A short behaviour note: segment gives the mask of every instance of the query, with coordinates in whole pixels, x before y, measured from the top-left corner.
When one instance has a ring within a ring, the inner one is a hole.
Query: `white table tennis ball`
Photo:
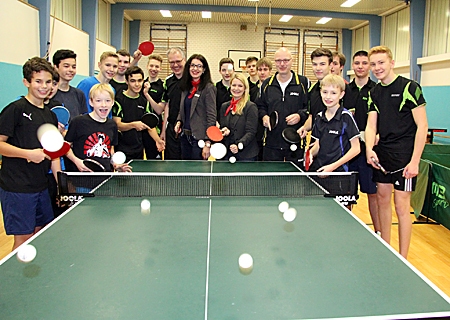
[[[230,164],[231,163],[235,163],[236,162],[236,158],[233,156],[232,155],[229,159]]]
[[[296,144],[292,144],[290,147],[291,152],[292,151],[296,151],[297,149],[297,145]]]
[[[290,222],[291,222],[295,219],[297,214],[297,210],[294,208],[289,208],[283,213],[283,217],[285,221]]]
[[[22,245],[19,249],[17,253],[17,259],[22,262],[27,263],[33,261],[37,254],[37,250],[36,249],[33,245],[28,244],[26,245]]]
[[[205,144],[204,140],[199,140],[198,143],[198,147],[202,149],[204,148]]]
[[[150,213],[151,204],[149,200],[145,199],[141,201],[141,213],[144,215],[146,215]]]
[[[60,150],[63,145],[64,141],[64,139],[58,130],[49,130],[41,135],[40,141],[43,148],[48,151],[53,152]]]
[[[242,148],[244,147],[242,142],[238,143],[238,149],[240,150],[244,149]]]
[[[289,205],[288,202],[284,201],[280,203],[278,207],[278,210],[282,213],[283,213],[287,210],[289,209]]]
[[[247,253],[243,253],[245,254],[241,254],[238,261],[240,268],[244,269],[248,269],[252,267],[253,265],[253,259],[251,255]]]
[[[126,155],[122,152],[120,151],[118,151],[114,153],[112,157],[112,160],[114,164],[121,164],[125,163],[126,159]]]

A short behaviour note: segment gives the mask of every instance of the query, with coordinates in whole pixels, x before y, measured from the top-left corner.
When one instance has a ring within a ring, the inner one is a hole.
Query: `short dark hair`
[[[233,65],[234,67],[234,62],[231,58],[227,57],[229,58],[222,58],[219,62],[219,71],[220,69],[221,68],[223,64],[229,63]]]
[[[119,49],[121,50],[117,50],[116,53],[117,54],[123,56],[127,56],[131,58],[131,57],[130,53],[127,50],[123,49]]]
[[[71,50],[65,49],[62,49],[58,50],[54,53],[52,61],[54,66],[59,67],[60,62],[63,60],[70,58],[76,59],[77,56],[75,52]]]
[[[144,73],[142,69],[140,67],[136,66],[132,66],[125,71],[125,77],[127,82],[131,76],[134,74],[141,74],[143,79],[144,77]]]
[[[329,58],[328,59],[329,63],[331,64],[333,60],[333,56],[332,51],[326,48],[316,48],[311,54],[311,61],[315,58],[324,56]]]
[[[34,73],[38,73],[42,71],[46,71],[50,73],[52,75],[52,79],[53,81],[54,73],[54,69],[50,63],[46,60],[42,58],[38,57],[34,57],[30,59],[24,64],[22,69],[23,73],[23,77],[30,83]]]
[[[346,58],[344,54],[342,53],[340,53],[336,51],[334,51],[333,54],[333,59],[336,55],[337,57],[338,55],[339,59],[340,66],[345,66],[346,60]]]
[[[361,51],[358,51],[354,54],[352,59],[353,59],[354,61],[355,57],[360,56],[368,57],[368,52],[364,50],[359,50]]]
[[[58,72],[53,68],[53,72],[52,74],[54,83],[55,81],[58,82],[60,81],[60,77]]]
[[[193,54],[187,61],[184,67],[183,73],[182,77],[180,81],[180,87],[182,91],[189,91],[193,87],[191,82],[192,78],[190,74],[190,66],[194,58],[195,59],[200,60],[203,65],[203,72],[200,78],[200,83],[197,90],[203,90],[208,83],[212,83],[209,65],[206,59],[203,55],[199,54]]]
[[[249,62],[253,61],[257,62],[258,60],[258,58],[254,56],[251,56],[247,57],[245,64],[247,65]]]

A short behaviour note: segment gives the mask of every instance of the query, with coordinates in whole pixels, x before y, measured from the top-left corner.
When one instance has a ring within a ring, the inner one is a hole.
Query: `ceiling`
[[[170,8],[173,18],[164,18],[158,10],[125,9],[126,16],[134,20],[146,20],[155,23],[179,23],[188,24],[208,21],[212,23],[233,23],[255,25],[256,18],[259,26],[270,26],[284,27],[318,27],[334,29],[352,29],[367,21],[362,15],[380,15],[394,8],[400,8],[406,5],[404,0],[362,0],[351,8],[344,8],[339,6],[346,0],[261,0],[257,2],[251,2],[247,0],[157,0],[150,1],[137,0],[108,0],[114,3],[123,4],[140,5],[144,8],[146,3],[163,9],[165,4]],[[202,19],[200,10],[206,7],[212,12],[212,19]],[[319,25],[315,22],[327,14],[333,16],[332,20],[324,25]],[[288,14],[293,12],[294,16],[289,22],[285,23],[278,21],[284,13]],[[256,15],[256,3],[258,7],[258,15]],[[191,4],[193,11],[187,10]],[[175,6],[179,6],[181,10],[177,11]],[[343,17],[339,17],[340,13]]]

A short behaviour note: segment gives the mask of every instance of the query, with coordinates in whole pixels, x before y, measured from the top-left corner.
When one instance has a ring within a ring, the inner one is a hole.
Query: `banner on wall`
[[[446,228],[450,229],[450,168],[436,163],[432,163],[431,172],[431,181],[430,188],[424,204],[424,210],[426,210],[426,216],[445,226]]]

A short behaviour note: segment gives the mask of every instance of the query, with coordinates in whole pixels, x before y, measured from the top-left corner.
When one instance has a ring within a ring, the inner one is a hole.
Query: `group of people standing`
[[[143,55],[138,49],[132,56],[125,50],[103,53],[98,64],[99,73],[80,82],[77,89],[69,85],[76,73],[76,54],[70,50],[58,50],[53,57],[53,66],[41,58],[33,58],[24,65],[24,82],[28,89],[27,95],[5,107],[0,116],[0,152],[3,156],[3,169],[0,174],[0,195],[7,234],[15,234],[15,248],[50,220],[49,216],[40,214],[48,211],[47,193],[43,195],[43,178],[36,171],[47,174],[51,166],[53,174],[62,169],[59,163],[44,154],[33,130],[23,131],[23,115],[29,115],[34,127],[43,122],[56,123],[72,148],[67,155],[65,165],[68,170],[89,171],[82,160],[94,156],[112,170],[130,171],[128,164],[118,165],[109,162],[115,151],[123,151],[128,159],[158,159],[163,154],[165,160],[207,160],[210,156],[211,142],[206,132],[209,126],[219,126],[228,152],[224,159],[234,156],[238,161],[291,161],[299,163],[303,160],[304,144],[295,149],[283,137],[283,130],[290,127],[303,139],[311,132],[310,151],[313,171],[359,171],[361,191],[368,194],[369,207],[375,230],[385,241],[390,242],[391,209],[390,202],[393,187],[399,224],[400,254],[407,256],[411,233],[409,210],[410,194],[414,189],[421,154],[426,140],[427,126],[425,103],[420,86],[415,82],[395,74],[392,53],[388,47],[378,46],[368,51],[358,51],[353,55],[352,66],[355,77],[348,85],[341,75],[345,60],[343,55],[320,47],[311,53],[311,65],[317,81],[313,86],[309,79],[292,71],[293,59],[291,52],[283,47],[275,52],[274,59],[250,57],[246,60],[247,78],[243,73],[235,72],[234,61],[228,57],[220,60],[219,69],[222,79],[214,84],[207,59],[202,54],[193,54],[187,60],[183,49],[172,47],[166,54],[172,73],[163,81],[158,77],[163,57],[152,53],[147,62],[148,78],[144,79],[144,71],[136,65]],[[62,104],[70,110],[71,120],[67,130],[49,111],[49,106]],[[159,127],[151,128],[141,121],[142,114],[154,112],[160,117]],[[14,180],[13,175],[18,169],[28,173],[19,180]],[[275,127],[270,115],[275,112],[279,118]],[[370,79],[369,68],[378,80],[378,85]],[[17,194],[25,206],[17,207]],[[41,115],[38,121],[30,116],[36,112]],[[380,162],[388,174],[380,172]],[[35,210],[30,215],[31,202]],[[277,71],[272,74],[273,62]]]

